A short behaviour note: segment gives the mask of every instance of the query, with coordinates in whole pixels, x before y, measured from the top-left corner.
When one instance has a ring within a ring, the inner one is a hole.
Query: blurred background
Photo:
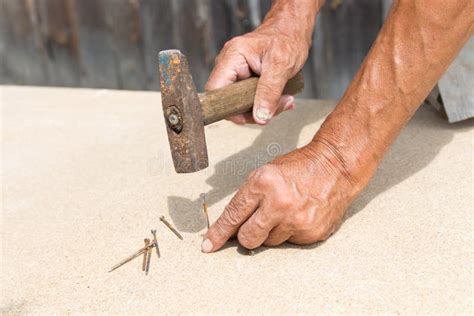
[[[271,0],[0,0],[0,84],[82,87],[139,90],[159,90],[159,80],[157,55],[160,50],[178,48],[186,55],[198,89],[202,90],[213,65],[215,57],[225,42],[234,36],[248,32],[258,26],[271,6]],[[327,0],[315,27],[312,49],[304,69],[306,84],[303,96],[314,98],[338,98],[343,93],[374,41],[390,5],[391,0]]]

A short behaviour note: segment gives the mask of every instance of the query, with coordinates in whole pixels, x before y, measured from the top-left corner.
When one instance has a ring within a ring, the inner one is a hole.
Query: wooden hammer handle
[[[215,122],[230,116],[247,112],[252,109],[259,77],[252,77],[247,79],[234,83],[225,87],[207,92],[199,95],[203,115],[204,125],[208,125]],[[304,81],[301,72],[300,72],[288,81],[284,89],[283,94],[295,95],[302,91],[304,87]]]

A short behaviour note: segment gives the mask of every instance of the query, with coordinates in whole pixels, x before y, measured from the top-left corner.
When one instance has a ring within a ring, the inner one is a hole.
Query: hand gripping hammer
[[[186,58],[179,50],[166,50],[159,53],[160,84],[163,110],[174,166],[177,173],[190,173],[206,168],[209,164],[204,130],[204,126],[221,120],[229,116],[246,112],[252,109],[258,81],[258,77],[253,77],[240,81],[219,89],[198,94],[191,75]],[[283,94],[294,95],[302,91],[304,84],[302,75],[299,73],[287,82]]]

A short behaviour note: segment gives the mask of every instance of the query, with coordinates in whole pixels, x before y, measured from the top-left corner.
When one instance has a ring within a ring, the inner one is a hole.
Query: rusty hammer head
[[[247,112],[252,110],[258,82],[258,77],[253,77],[242,80],[222,88],[213,90],[199,95],[193,82],[185,56],[177,50],[167,50],[160,52],[159,57],[161,80],[161,90],[163,111],[166,123],[169,141],[175,169],[179,173],[194,172],[208,167],[208,158],[204,130],[204,126],[233,115]],[[282,93],[294,95],[302,91],[305,84],[301,72],[288,80]]]
[[[163,110],[174,166],[177,173],[186,173],[198,171],[208,166],[208,159],[204,129],[203,115],[200,100],[190,72],[186,58],[179,50],[167,50],[159,52],[159,62],[161,93]]]

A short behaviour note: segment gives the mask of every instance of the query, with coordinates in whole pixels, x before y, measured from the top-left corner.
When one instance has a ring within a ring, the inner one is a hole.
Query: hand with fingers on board
[[[310,244],[327,238],[338,228],[342,220],[345,208],[349,205],[356,193],[352,180],[334,152],[323,143],[316,142],[276,159],[270,164],[264,166],[252,172],[246,181],[227,206],[222,214],[210,228],[204,238],[202,252],[213,252],[219,249],[233,236],[237,236],[240,244],[249,249],[254,249],[261,245],[272,246],[279,245],[286,241],[298,244]]]
[[[253,249],[261,245],[274,246],[287,241],[298,244],[308,244],[327,239],[341,224],[346,208],[370,180],[388,149],[444,72],[474,32],[473,1],[435,1],[431,0],[405,1],[394,1],[383,27],[362,65],[341,99],[308,145],[289,153],[254,171],[229,203],[222,214],[204,236],[202,251],[207,253],[219,250],[234,234],[245,248]],[[324,1],[310,0],[287,1],[275,0],[261,27],[254,32],[231,41],[218,57],[216,66],[206,88],[216,88],[247,77],[253,72],[260,75],[252,115],[240,115],[229,118],[236,123],[256,122],[264,125],[276,114],[293,107],[292,97],[281,97],[281,92],[287,80],[300,70],[307,55],[315,15]]]
[[[299,1],[275,1],[264,21],[255,31],[235,38],[226,43],[217,58],[215,66],[206,85],[206,90],[217,89],[237,81],[245,79],[255,74],[259,77],[252,113],[245,113],[227,118],[236,124],[255,123],[266,126],[278,113],[295,108],[293,95],[281,95],[286,82],[300,71],[308,56],[315,19],[315,15],[321,5],[320,1],[308,0]],[[309,240],[308,236],[294,234],[296,226],[311,214],[303,214],[306,205],[300,205],[301,213],[290,215],[292,201],[298,198],[305,202],[307,197],[299,196],[309,191],[288,191],[288,186],[295,186],[289,176],[307,168],[296,158],[294,164],[286,165],[281,157],[269,166],[255,171],[226,208],[219,220],[210,227],[202,246],[203,252],[211,252],[220,249],[230,237],[237,234],[240,241],[246,248],[255,248],[261,244],[276,245],[289,239],[297,241]],[[294,157],[305,155],[301,152],[293,152]],[[295,16],[299,16],[298,23],[295,23]],[[308,184],[301,184],[301,190]],[[305,181],[313,181],[309,176]]]

